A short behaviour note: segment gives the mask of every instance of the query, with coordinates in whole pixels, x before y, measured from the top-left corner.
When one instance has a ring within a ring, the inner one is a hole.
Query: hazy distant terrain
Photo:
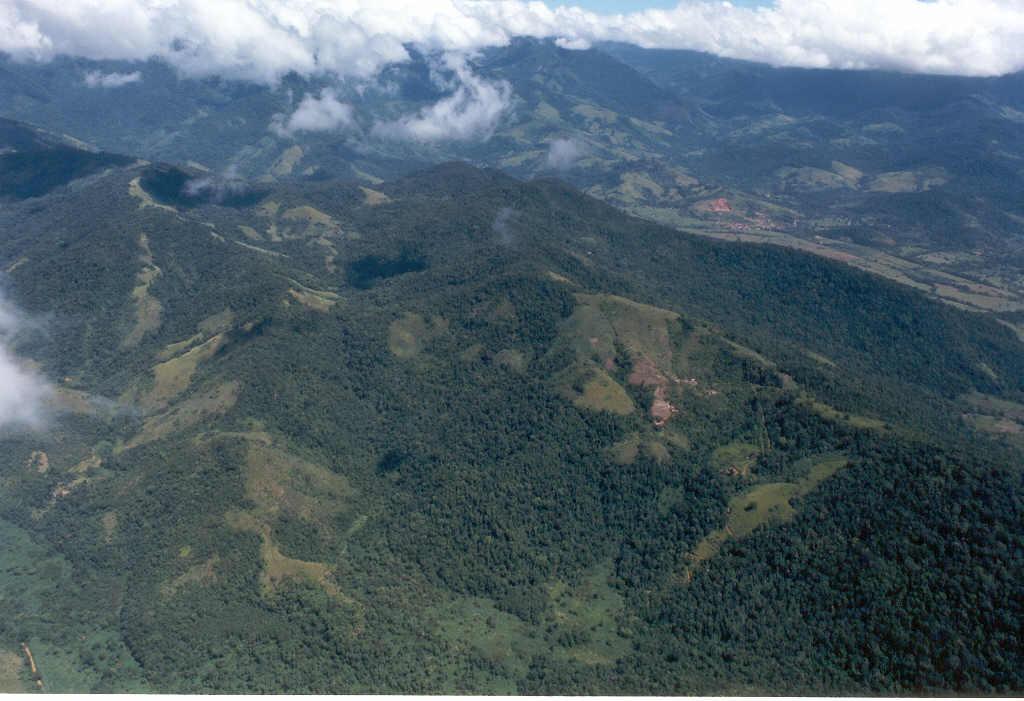
[[[106,149],[278,181],[332,178],[387,179],[452,158],[501,168],[517,176],[556,175],[631,213],[682,229],[720,238],[782,244],[841,260],[910,285],[965,308],[996,313],[1015,326],[1022,311],[1021,160],[1024,155],[1024,87],[1019,73],[996,79],[770,67],[695,53],[606,44],[587,51],[567,51],[547,42],[522,39],[505,48],[486,50],[472,62],[473,79],[481,90],[464,96],[469,107],[447,126],[464,129],[465,139],[411,140],[381,126],[400,115],[429,108],[448,93],[438,81],[449,70],[439,58],[415,53],[413,62],[388,67],[372,87],[343,84],[328,88],[339,102],[358,98],[361,110],[348,122],[323,131],[280,132],[302,95],[317,97],[328,83],[291,76],[277,89],[219,79],[187,80],[157,61],[142,64],[61,59],[44,65],[5,62],[0,75],[3,114],[73,134]],[[116,88],[92,88],[82,79],[92,71],[139,76],[139,80]],[[117,104],[112,120],[107,104]]]

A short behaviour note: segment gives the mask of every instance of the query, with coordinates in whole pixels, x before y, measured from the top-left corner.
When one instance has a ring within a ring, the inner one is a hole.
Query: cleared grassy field
[[[427,342],[446,331],[448,327],[448,321],[440,317],[435,317],[428,321],[418,314],[412,313],[406,313],[400,318],[391,323],[388,330],[387,344],[390,352],[400,359],[411,359],[420,353]]]
[[[719,472],[730,472],[734,470],[736,473],[744,475],[749,474],[751,468],[760,454],[758,447],[752,444],[741,441],[737,441],[717,448],[713,452],[711,458],[712,467]]]
[[[884,421],[870,417],[842,412],[829,405],[806,396],[801,401],[805,402],[814,412],[826,419],[834,421],[842,421],[856,428],[866,429],[881,430],[885,429],[886,425]]]
[[[580,581],[578,585],[573,587],[561,582],[556,582],[548,586],[549,602],[549,615],[557,627],[555,654],[588,665],[611,665],[630,651],[629,641],[619,634],[618,618],[623,608],[623,601],[618,592],[609,585],[609,578],[613,570],[611,563],[602,563]]]
[[[224,343],[225,337],[222,333],[176,357],[154,366],[154,388],[143,401],[150,406],[162,406],[185,391],[190,385],[200,363],[213,357]]]
[[[122,342],[122,346],[128,348],[137,345],[146,334],[159,328],[161,324],[163,309],[162,304],[150,294],[150,286],[163,273],[154,263],[147,236],[141,233],[137,243],[142,251],[140,258],[143,266],[136,278],[136,284],[131,293],[136,309],[136,316],[134,325],[132,329]]]
[[[195,425],[201,421],[224,413],[233,407],[237,401],[240,388],[239,382],[231,381],[216,386],[179,403],[166,412],[149,417],[144,421],[142,431],[122,446],[118,447],[114,452],[121,452],[162,438]]]
[[[841,454],[829,454],[803,460],[798,465],[806,465],[806,476],[795,482],[768,483],[755,486],[731,499],[728,506],[726,525],[721,529],[712,532],[701,541],[688,556],[683,578],[687,583],[693,576],[698,566],[716,555],[724,543],[731,539],[743,539],[762,526],[789,522],[798,512],[790,501],[810,493],[821,483],[849,464],[847,457]]]
[[[619,617],[623,609],[622,597],[607,583],[613,567],[608,561],[592,569],[575,586],[559,580],[545,584],[549,602],[543,614],[543,634],[515,616],[500,610],[488,598],[462,597],[432,607],[426,614],[433,623],[434,629],[453,653],[468,653],[480,656],[503,673],[504,677],[480,672],[479,667],[472,673],[474,689],[493,694],[516,694],[516,681],[526,676],[534,657],[554,657],[589,666],[609,666],[628,654],[631,648],[628,640],[619,634]],[[458,666],[458,654],[446,655],[449,668],[445,676],[451,680],[448,691],[457,692],[466,688],[465,670]]]
[[[0,519],[0,542],[4,543],[0,562],[0,616],[14,624],[25,639],[0,639],[0,693],[33,691],[38,687],[32,680],[21,644],[27,642],[43,683],[43,690],[52,693],[82,693],[92,690],[106,671],[116,666],[126,673],[124,691],[142,692],[147,690],[139,681],[138,670],[117,631],[109,622],[77,620],[69,624],[61,614],[69,604],[85,594],[69,564],[63,557],[34,541],[26,531]]]
[[[319,291],[306,288],[297,290],[292,288],[288,290],[290,297],[304,306],[315,311],[326,312],[330,310],[338,301],[338,295],[328,291]]]
[[[19,652],[13,649],[1,649],[0,654],[0,693],[26,693],[30,688],[26,676],[26,666],[24,658]]]
[[[597,368],[590,368],[589,376],[584,385],[582,393],[573,399],[574,404],[581,408],[597,411],[606,411],[621,415],[627,415],[633,412],[635,408],[633,401],[621,385],[616,382],[605,372]]]

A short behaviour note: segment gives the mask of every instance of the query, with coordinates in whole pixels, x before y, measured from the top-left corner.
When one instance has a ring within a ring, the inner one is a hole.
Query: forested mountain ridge
[[[586,50],[567,50],[550,42],[522,38],[473,56],[465,65],[470,84],[453,74],[440,57],[410,48],[410,61],[388,66],[372,84],[288,75],[272,87],[217,78],[189,79],[160,62],[91,61],[62,57],[43,65],[0,58],[0,113],[81,137],[106,149],[277,182],[353,178],[371,186],[454,158],[501,169],[523,179],[556,175],[594,196],[636,215],[704,236],[795,247],[889,277],[963,308],[992,314],[1020,332],[1024,297],[1020,203],[1024,86],[1019,73],[996,78],[912,75],[881,71],[850,71],[779,68],[685,51],[652,50],[603,43]],[[476,137],[405,139],[381,128],[484,89],[488,98],[462,105],[498,110]],[[358,107],[344,124],[328,130],[290,131],[281,126],[304,97],[322,98],[324,93]],[[114,89],[91,86],[86,77],[94,73],[133,76],[133,81]]]
[[[55,137],[7,123],[6,155],[33,152],[32,168],[0,181],[0,260],[7,296],[34,320],[11,342],[53,385],[52,414],[44,431],[7,431],[0,463],[0,524],[8,547],[0,571],[0,664],[29,644],[46,690],[620,693],[1011,693],[1021,688],[1022,488],[1020,447],[974,428],[1022,421],[1024,353],[1010,328],[844,265],[794,251],[707,240],[628,216],[556,180],[523,181],[456,162],[372,186],[363,181],[255,182],[92,152],[87,170],[64,168]]]

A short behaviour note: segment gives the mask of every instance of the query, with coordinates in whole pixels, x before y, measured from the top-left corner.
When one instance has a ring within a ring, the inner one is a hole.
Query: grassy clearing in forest
[[[257,506],[254,515],[262,520],[283,511],[309,522],[318,521],[326,525],[331,516],[344,509],[353,491],[347,479],[323,466],[307,461],[284,451],[256,442],[250,444],[247,452],[245,493],[247,498]]]
[[[613,569],[611,563],[604,563],[590,572],[575,586],[570,586],[563,582],[556,582],[548,586],[549,601],[548,618],[557,626],[554,638],[556,656],[565,657],[587,665],[609,665],[628,654],[630,648],[629,641],[619,634],[618,618],[623,609],[622,596],[608,583]]]
[[[37,686],[32,682],[21,643],[27,643],[44,684],[43,690],[52,693],[83,693],[91,691],[105,673],[116,669],[125,673],[120,691],[143,692],[139,670],[115,628],[107,621],[75,616],[66,621],[61,614],[76,605],[82,592],[69,563],[59,554],[34,540],[28,532],[4,520],[0,520],[0,541],[3,545],[3,556],[0,560],[0,616],[16,625],[24,640],[0,639],[0,693],[33,691]]]
[[[683,581],[689,582],[699,564],[714,557],[724,543],[731,539],[740,539],[749,535],[762,525],[789,522],[798,512],[790,501],[809,493],[825,480],[843,468],[848,464],[848,458],[841,454],[829,454],[805,460],[807,471],[806,475],[796,482],[768,483],[755,486],[731,499],[727,508],[727,521],[724,527],[709,534],[689,554]]]
[[[679,320],[679,314],[618,296],[602,294],[576,294],[577,306],[562,328],[560,339],[563,348],[567,346],[573,350],[577,362],[555,377],[562,394],[580,408],[626,415],[636,410],[633,398],[611,374],[623,369],[632,369],[631,384],[657,388],[664,395],[669,385],[673,370],[673,349],[670,326]],[[622,351],[628,356],[630,367],[622,368]],[[626,452],[619,462],[631,462]]]
[[[333,516],[346,509],[354,492],[346,477],[273,446],[270,437],[264,433],[255,432],[248,434],[229,434],[232,439],[242,438],[248,442],[245,469],[245,497],[254,506],[246,511],[230,511],[224,516],[232,529],[258,534],[261,538],[260,555],[263,570],[260,581],[264,595],[271,595],[289,580],[305,581],[320,587],[331,596],[357,609],[358,616],[363,616],[361,605],[342,592],[331,577],[332,568],[324,563],[293,558],[284,554],[272,538],[272,529],[280,515],[295,517],[308,524],[331,528]],[[170,583],[175,588],[197,578],[214,577],[213,562],[185,573],[186,581]]]
[[[167,598],[174,596],[179,590],[190,584],[208,584],[217,581],[216,568],[220,560],[216,555],[203,562],[193,565],[180,575],[161,586],[161,595]],[[183,547],[186,558],[190,553],[190,549],[186,551]]]
[[[475,653],[503,671],[504,676],[491,676],[478,680],[479,690],[497,694],[516,694],[516,687],[514,679],[523,677],[528,672],[531,659],[535,656],[550,653],[550,648],[541,637],[529,635],[529,626],[512,614],[500,610],[488,599],[464,597],[431,609],[427,615],[435,621],[435,633],[452,648],[451,658],[459,657],[468,652]]]
[[[140,182],[141,176],[133,179],[129,184],[129,195],[138,200],[139,200],[139,208],[142,209],[147,207],[151,207],[164,210],[173,213],[177,213],[176,209],[170,206],[158,203],[154,200],[150,194],[143,189]]]
[[[606,411],[620,415],[627,415],[633,412],[635,407],[632,400],[621,385],[616,382],[605,372],[597,368],[591,368],[588,379],[584,383],[582,393],[576,395],[573,399],[573,403],[578,407],[598,411]]]
[[[390,353],[401,359],[409,359],[419,354],[427,342],[446,331],[449,323],[441,317],[433,317],[429,322],[420,315],[413,313],[405,313],[401,318],[394,321],[389,326],[387,343]]]
[[[532,658],[551,657],[592,666],[608,666],[630,652],[630,642],[619,634],[619,619],[624,605],[621,596],[609,583],[612,563],[604,563],[584,575],[575,586],[559,580],[550,582],[545,587],[548,597],[541,628],[533,627],[513,615],[498,609],[490,599],[461,597],[430,609],[426,615],[434,622],[435,632],[453,652],[447,656],[452,662],[468,653],[476,654],[501,670],[502,676],[476,671],[473,693],[516,694],[516,681],[528,675]]]
[[[283,177],[291,174],[296,166],[304,156],[304,152],[301,146],[293,145],[283,151],[280,155],[270,167],[270,175],[277,177]]]
[[[326,313],[336,304],[339,298],[337,294],[331,292],[314,290],[306,288],[301,290],[291,289],[288,290],[289,295],[296,301],[307,308],[316,311]]]
[[[628,465],[634,463],[639,454],[640,442],[640,437],[638,433],[632,433],[624,439],[609,448],[609,452],[613,461],[620,465]]]
[[[805,403],[816,413],[823,418],[833,421],[846,423],[854,428],[876,430],[883,430],[888,425],[884,421],[870,417],[840,411],[829,405],[809,397],[804,397],[801,401]]]
[[[713,451],[711,458],[712,467],[719,472],[729,472],[734,471],[738,474],[747,475],[760,454],[758,447],[752,444],[741,441],[735,441],[724,446],[720,446]]]
[[[140,258],[143,264],[143,268],[136,276],[136,285],[133,289],[131,295],[135,305],[136,315],[134,326],[122,342],[122,347],[129,348],[137,345],[146,334],[159,328],[162,320],[163,307],[159,301],[148,292],[152,284],[161,274],[161,269],[154,264],[152,254],[145,234],[141,234],[138,243],[143,252]]]
[[[225,342],[225,335],[218,334],[207,341],[176,357],[154,366],[154,387],[144,400],[148,405],[162,406],[185,391],[190,386],[193,377],[200,363],[213,357]]]
[[[26,666],[24,657],[21,653],[12,649],[0,649],[0,693],[27,693],[30,688],[26,681]]]
[[[589,306],[599,311],[612,327],[617,342],[629,351],[633,357],[648,357],[661,371],[669,371],[672,366],[672,349],[668,325],[679,320],[680,316],[674,312],[613,295],[590,295],[578,294],[577,298],[581,304]]]
[[[148,418],[144,421],[142,431],[123,445],[118,447],[114,452],[121,452],[165,437],[174,433],[191,427],[203,420],[225,413],[236,404],[240,388],[239,383],[232,381],[216,386],[201,394],[196,395],[176,405],[168,411]]]
[[[387,194],[362,186],[360,188],[364,195],[364,204],[373,207],[381,205],[391,201]]]

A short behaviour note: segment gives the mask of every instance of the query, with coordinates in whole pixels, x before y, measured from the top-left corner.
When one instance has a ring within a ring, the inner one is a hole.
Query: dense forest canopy
[[[1024,493],[1017,428],[1024,422],[1024,347],[1007,323],[930,299],[918,291],[810,253],[709,239],[632,217],[555,179],[519,179],[456,162],[377,184],[340,179],[214,183],[196,167],[153,164],[82,148],[13,122],[4,122],[0,258],[6,295],[32,323],[3,338],[51,384],[45,430],[5,429],[0,464],[0,680],[16,689],[33,686],[23,650],[31,650],[40,687],[47,691],[931,694],[1021,691]]]

